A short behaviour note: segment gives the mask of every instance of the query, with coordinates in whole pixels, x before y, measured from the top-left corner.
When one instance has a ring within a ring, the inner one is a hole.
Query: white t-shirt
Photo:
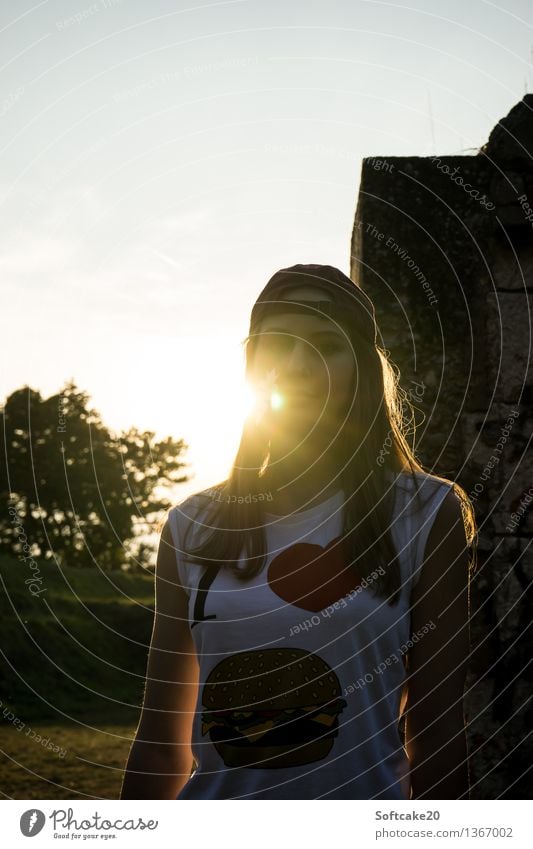
[[[400,701],[406,676],[404,658],[411,638],[410,595],[420,573],[426,542],[436,513],[453,484],[419,472],[420,494],[417,498],[411,476],[402,474],[390,480],[396,491],[392,531],[400,563],[402,589],[399,603],[392,607],[363,583],[358,585],[342,557],[341,546],[334,544],[342,532],[342,490],[318,505],[286,518],[266,513],[267,558],[261,574],[242,583],[228,568],[212,569],[186,561],[182,544],[185,525],[193,519],[200,523],[209,506],[204,493],[193,494],[168,512],[176,550],[179,579],[189,597],[189,622],[200,666],[200,682],[192,733],[192,750],[197,766],[176,799],[410,799],[409,761],[398,730]]]

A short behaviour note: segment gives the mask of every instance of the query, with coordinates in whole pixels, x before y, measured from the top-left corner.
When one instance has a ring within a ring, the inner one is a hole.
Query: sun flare
[[[254,419],[257,423],[263,418],[265,414],[273,410],[278,410],[282,408],[284,404],[283,398],[278,389],[276,384],[278,373],[276,369],[271,369],[262,380],[252,383],[246,380],[245,399],[244,403],[245,409],[245,417]]]

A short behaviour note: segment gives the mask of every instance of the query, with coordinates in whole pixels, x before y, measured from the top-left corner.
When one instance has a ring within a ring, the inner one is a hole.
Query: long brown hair
[[[350,566],[360,578],[382,567],[370,584],[376,594],[384,596],[391,606],[399,601],[401,580],[399,564],[391,532],[395,489],[392,481],[400,473],[412,474],[418,496],[417,472],[427,473],[415,456],[415,406],[399,381],[399,369],[390,359],[385,350],[350,331],[350,316],[344,322],[354,350],[358,376],[348,417],[337,435],[339,466],[339,486],[344,492],[342,543]],[[187,544],[194,521],[189,523],[183,544],[183,555],[193,563],[231,568],[242,581],[249,580],[263,569],[267,555],[264,525],[265,501],[256,496],[263,494],[268,476],[269,443],[250,419],[246,419],[238,448],[228,479],[211,488],[210,494],[198,493],[202,511],[201,526],[213,532],[190,550]],[[472,553],[476,531],[473,507],[465,491],[455,482],[453,486],[461,501],[468,544]],[[247,376],[252,373],[258,333],[252,333],[244,340]]]

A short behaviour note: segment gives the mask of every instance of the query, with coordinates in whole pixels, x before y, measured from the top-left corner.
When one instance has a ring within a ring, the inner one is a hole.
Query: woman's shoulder
[[[200,513],[208,511],[216,502],[221,500],[221,493],[227,481],[223,481],[210,487],[188,495],[172,507],[168,512],[174,514],[177,518],[182,517],[185,519],[197,519]]]
[[[414,511],[420,507],[424,507],[436,500],[441,501],[451,491],[457,490],[455,482],[447,478],[431,473],[417,470],[413,472],[409,470],[405,472],[394,473],[392,477],[394,485],[399,492],[408,502]]]
[[[455,487],[455,482],[442,476],[424,471],[415,470],[414,472],[407,470],[392,475],[397,485],[406,489],[421,489],[425,488],[427,491],[441,488],[443,486],[449,489]]]

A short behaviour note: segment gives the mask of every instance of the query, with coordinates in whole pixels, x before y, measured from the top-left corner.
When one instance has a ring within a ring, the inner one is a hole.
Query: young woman
[[[154,799],[452,799],[469,797],[468,761],[463,708],[463,692],[469,648],[468,611],[469,573],[475,562],[476,523],[469,499],[459,485],[423,471],[406,438],[413,409],[384,350],[378,346],[374,307],[365,293],[339,270],[325,265],[297,265],[274,274],[254,304],[246,347],[246,374],[263,399],[246,422],[230,477],[214,488],[191,496],[169,511],[162,533],[156,569],[156,607],[142,714],[126,768],[121,798]]]

